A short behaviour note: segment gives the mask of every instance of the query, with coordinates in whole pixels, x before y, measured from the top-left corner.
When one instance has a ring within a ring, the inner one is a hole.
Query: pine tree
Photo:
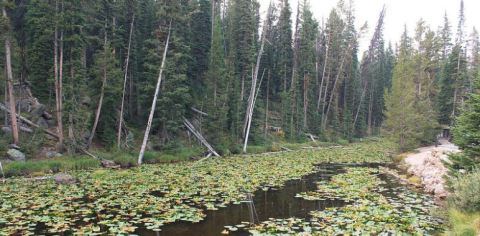
[[[225,60],[224,41],[222,27],[220,17],[216,15],[214,25],[213,36],[209,56],[209,63],[208,70],[206,74],[206,86],[207,88],[204,103],[208,105],[206,110],[209,115],[207,122],[207,133],[210,141],[214,144],[219,144],[228,142],[227,129],[228,131],[227,120],[228,98],[229,94],[228,90],[229,78],[226,72]]]
[[[449,167],[455,175],[460,170],[472,171],[480,166],[480,89],[480,77],[477,77],[474,85],[474,89],[467,100],[465,108],[460,116],[457,118],[456,123],[453,129],[453,142],[464,152],[460,154],[450,156],[449,161],[450,159]]]
[[[385,114],[386,118],[384,125],[386,131],[390,138],[394,140],[399,146],[400,151],[404,151],[414,147],[417,143],[416,137],[419,131],[415,125],[417,121],[415,105],[416,98],[415,93],[415,84],[413,80],[415,73],[415,65],[412,59],[412,55],[411,40],[405,31],[402,37],[397,63],[394,68],[391,91],[387,93],[385,98],[386,102],[386,110]]]

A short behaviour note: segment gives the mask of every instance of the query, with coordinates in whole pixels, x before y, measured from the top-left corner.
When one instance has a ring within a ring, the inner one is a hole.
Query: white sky
[[[420,18],[427,22],[435,32],[441,24],[443,26],[443,18],[446,11],[452,27],[453,38],[455,36],[458,19],[460,4],[460,0],[354,0],[354,4],[357,28],[361,27],[365,22],[368,22],[368,32],[363,38],[360,43],[361,52],[368,48],[368,44],[371,37],[378,18],[379,13],[383,5],[387,6],[384,31],[384,35],[386,42],[391,41],[393,45],[400,37],[403,32],[404,26],[406,24],[411,37],[416,24]],[[479,30],[480,24],[480,0],[464,0],[465,7],[466,25],[467,36],[469,36],[474,26]],[[316,19],[320,22],[328,17],[329,13],[336,5],[339,0],[310,0],[310,5]],[[259,0],[261,7],[261,12],[265,13],[270,0]],[[289,0],[292,8],[293,15],[295,15],[297,3],[298,0]]]

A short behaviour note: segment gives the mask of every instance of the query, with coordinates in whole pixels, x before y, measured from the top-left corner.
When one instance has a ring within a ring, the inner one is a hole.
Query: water
[[[255,209],[258,216],[257,223],[272,218],[288,218],[292,217],[305,218],[309,218],[309,212],[317,210],[323,210],[329,207],[341,207],[347,204],[343,201],[339,200],[309,201],[294,197],[299,192],[316,191],[316,182],[322,180],[328,180],[334,175],[344,173],[344,168],[352,166],[373,167],[378,167],[378,164],[364,164],[360,165],[342,164],[323,164],[318,166],[319,170],[317,173],[306,176],[299,180],[293,180],[289,181],[280,189],[267,191],[259,190],[254,193],[253,200]],[[193,223],[183,222],[171,224],[164,226],[160,232],[155,232],[144,229],[139,229],[136,233],[140,235],[171,236],[201,236],[220,235],[226,225],[234,226],[246,222],[253,222],[249,207],[250,203],[242,203],[238,205],[230,205],[225,208],[221,208],[216,211],[207,211],[207,217],[201,223]],[[249,234],[246,232],[232,232],[228,235],[240,236]]]

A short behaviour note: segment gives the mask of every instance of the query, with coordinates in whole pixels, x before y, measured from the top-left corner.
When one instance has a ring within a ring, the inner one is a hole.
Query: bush
[[[460,210],[464,212],[480,212],[480,171],[475,171],[475,172],[459,177],[455,178],[451,180],[451,185],[453,192],[450,196],[448,200],[449,205],[454,208]]]
[[[480,234],[480,213],[465,213],[451,208],[448,212],[448,217],[450,225],[449,229],[443,234],[445,235],[475,236]]]

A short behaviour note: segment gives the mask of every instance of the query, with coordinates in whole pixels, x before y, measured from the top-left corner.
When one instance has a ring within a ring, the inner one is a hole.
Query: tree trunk
[[[307,122],[308,102],[308,77],[306,73],[304,73],[304,84],[303,88],[304,92],[303,100],[303,111],[304,115],[303,120],[303,127],[306,131],[308,125]]]
[[[117,136],[117,147],[120,148],[121,146],[121,133],[123,124],[124,112],[125,94],[128,75],[129,61],[131,45],[132,36],[134,24],[135,17],[133,14],[130,28],[128,46],[127,51],[127,55],[125,61],[125,67],[124,78],[121,105],[119,117],[119,124]]]
[[[155,92],[148,120],[147,125],[139,155],[138,160],[138,164],[141,165],[143,161],[143,158],[147,143],[152,123],[158,96],[162,79],[162,76],[167,55],[170,38],[171,30],[171,26],[172,22],[170,21],[169,29],[162,60],[158,79],[156,86]]]
[[[62,153],[63,150],[64,143],[63,126],[63,55],[64,57],[63,50],[63,30],[60,31],[60,40],[58,40],[58,24],[56,21],[55,26],[54,52],[55,64],[55,73],[59,73],[55,75],[56,103],[57,132],[59,136],[57,150]],[[58,1],[56,1],[56,15],[58,12]],[[63,1],[61,7],[63,11]],[[57,57],[59,53],[59,58]],[[60,43],[60,45],[57,44]]]
[[[264,49],[265,40],[266,26],[265,25],[265,29],[263,33],[262,38],[261,46],[258,53],[257,58],[256,66],[255,67],[254,76],[252,77],[252,81],[250,97],[249,97],[247,109],[246,114],[245,123],[246,131],[245,129],[244,141],[243,152],[246,153],[250,130],[252,118],[253,116],[253,110],[255,103],[255,96],[256,86],[261,59]]]
[[[321,80],[319,92],[317,104],[317,111],[321,110],[320,109],[320,106],[322,97],[322,93],[326,70],[328,61],[329,53],[329,41],[327,41],[326,50],[326,54],[324,63],[323,67],[322,78]],[[327,88],[326,89],[327,91]],[[322,118],[323,120],[323,117]]]
[[[103,78],[102,83],[101,92],[97,108],[94,122],[90,136],[87,143],[87,149],[86,147],[87,151],[91,145],[96,132],[96,129],[98,125],[99,119],[101,112],[102,109],[104,96],[106,83],[107,81],[107,23],[105,23],[104,47],[104,59]]]
[[[5,37],[5,58],[7,77],[7,84],[9,99],[9,104],[11,112],[10,114],[12,133],[13,140],[13,144],[18,145],[19,143],[19,136],[17,120],[16,115],[16,103],[14,94],[13,77],[12,67],[11,60],[11,44],[10,39],[8,33]],[[2,13],[5,20],[8,20],[8,18],[5,7],[2,8]]]
[[[269,69],[268,75],[266,91],[266,103],[265,120],[264,137],[265,140],[267,136],[268,127],[269,109],[269,94],[270,82],[271,72]]]

